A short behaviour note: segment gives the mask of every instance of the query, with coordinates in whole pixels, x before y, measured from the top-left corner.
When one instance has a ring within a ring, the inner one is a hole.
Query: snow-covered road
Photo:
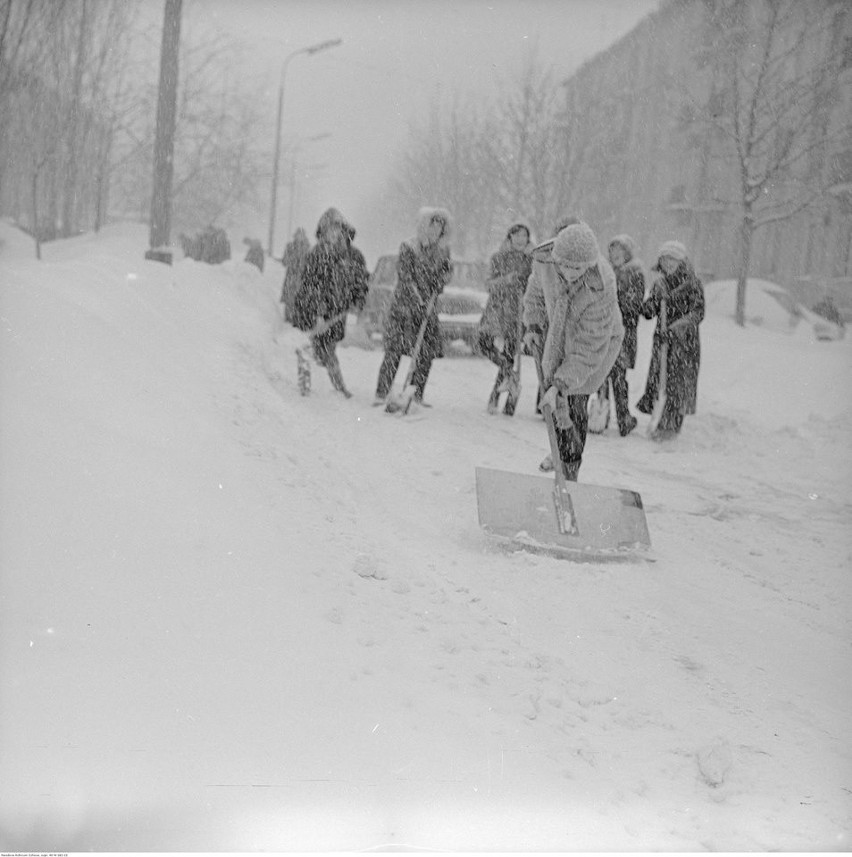
[[[279,274],[235,263],[213,268],[184,260],[171,269],[142,261],[144,232],[127,227],[46,247],[46,262],[36,264],[3,226],[0,382],[0,680],[0,846],[5,850],[336,850],[392,843],[455,850],[848,850],[852,815],[850,747],[850,410],[847,389],[852,342],[816,343],[802,330],[740,329],[720,310],[705,321],[698,411],[675,444],[660,447],[637,432],[590,437],[581,480],[639,490],[644,500],[656,562],[576,564],[505,548],[478,529],[474,477],[477,464],[531,474],[547,448],[543,424],[533,413],[534,372],[525,364],[523,398],[514,419],[484,413],[493,372],[486,361],[458,355],[436,362],[426,395],[434,407],[400,419],[370,406],[382,352],[343,347],[340,360],[354,399],[338,397],[317,368],[311,398],[298,396],[293,350],[303,334],[275,324]],[[652,331],[643,323],[630,397],[640,396]]]

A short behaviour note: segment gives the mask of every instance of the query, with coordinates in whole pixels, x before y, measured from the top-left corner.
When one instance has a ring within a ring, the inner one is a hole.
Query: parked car
[[[488,298],[486,282],[488,272],[486,263],[453,260],[453,278],[438,298],[438,312],[441,331],[445,344],[462,339],[474,352],[478,352],[478,326]],[[370,339],[375,340],[383,336],[385,322],[397,282],[397,255],[385,255],[380,257],[370,278],[369,290],[365,306],[359,316],[359,322]]]

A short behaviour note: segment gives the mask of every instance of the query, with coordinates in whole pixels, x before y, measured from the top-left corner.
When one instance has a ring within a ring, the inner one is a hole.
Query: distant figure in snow
[[[843,331],[845,331],[845,321],[837,306],[831,297],[826,294],[821,301],[812,306],[812,311],[823,318],[835,324]]]
[[[623,438],[636,428],[637,420],[629,411],[629,392],[626,374],[628,369],[634,368],[637,348],[637,328],[645,293],[645,280],[642,263],[635,257],[635,244],[630,236],[623,234],[611,238],[608,247],[608,256],[616,276],[618,302],[625,331],[621,351],[603,387],[604,395],[608,398],[611,383],[619,432]]]
[[[666,367],[665,406],[652,439],[660,441],[674,438],[681,431],[684,415],[696,413],[698,375],[700,366],[700,349],[699,326],[705,315],[705,304],[703,287],[683,244],[677,241],[667,241],[660,248],[657,261],[652,270],[660,272],[661,276],[653,284],[650,294],[643,304],[642,313],[647,320],[658,316],[645,392],[637,404],[637,410],[647,414],[652,413],[659,392],[660,368],[663,339],[668,343]]]
[[[615,276],[609,264],[602,256],[594,233],[587,224],[579,222],[562,229],[554,239],[536,248],[536,263],[524,299],[525,343],[531,352],[540,353],[545,390],[540,404],[551,408],[562,470],[566,479],[577,482],[585,446],[588,423],[587,407],[589,395],[597,391],[609,373],[620,352],[623,336],[623,327],[618,306]]]
[[[248,249],[244,261],[249,264],[253,265],[263,272],[264,268],[264,252],[260,240],[245,237],[242,242],[248,246]]]
[[[498,251],[493,254],[490,260],[490,271],[487,283],[489,295],[480,323],[478,336],[480,349],[498,368],[498,374],[488,402],[488,411],[494,414],[498,405],[500,392],[508,389],[509,395],[503,410],[506,415],[513,415],[516,403],[516,392],[520,380],[515,377],[514,362],[522,334],[522,300],[531,271],[531,254],[530,228],[524,223],[518,222],[511,226]]]
[[[303,268],[311,246],[305,230],[299,227],[295,232],[292,240],[286,246],[281,260],[286,270],[280,300],[283,305],[284,320],[292,323],[295,297],[301,286]]]
[[[343,339],[345,334],[346,314],[349,309],[359,310],[363,308],[368,290],[368,272],[363,254],[351,244],[356,231],[336,208],[330,208],[320,217],[316,231],[317,244],[308,252],[301,278],[302,282],[294,302],[294,325],[300,329],[310,333],[315,360],[327,370],[334,388],[349,398],[351,394],[345,386],[336,352],[337,343]]]
[[[231,247],[225,229],[209,225],[203,232],[200,237],[201,254],[200,261],[210,264],[219,264],[231,259]]]
[[[424,208],[419,211],[415,235],[401,244],[397,261],[398,279],[385,324],[384,337],[385,352],[378,376],[375,405],[384,404],[390,391],[403,354],[411,354],[415,346],[421,326],[425,323],[425,333],[412,376],[412,383],[415,387],[414,402],[423,405],[424,392],[433,360],[444,355],[438,316],[437,300],[429,307],[430,300],[440,294],[451,279],[453,270],[449,244],[451,225],[449,212],[442,208]]]

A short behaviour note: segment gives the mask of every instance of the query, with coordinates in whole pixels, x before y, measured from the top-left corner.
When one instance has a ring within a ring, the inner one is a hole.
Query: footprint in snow
[[[352,568],[355,573],[362,578],[368,579],[371,578],[378,580],[386,580],[388,576],[380,559],[373,554],[365,553],[358,553],[355,557]]]
[[[701,778],[710,788],[717,788],[723,783],[733,763],[733,757],[731,749],[726,739],[721,738],[699,749],[696,754],[696,760]]]

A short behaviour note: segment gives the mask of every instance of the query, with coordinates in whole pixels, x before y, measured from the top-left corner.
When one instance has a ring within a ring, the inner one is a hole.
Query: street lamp
[[[296,191],[297,155],[300,149],[298,142],[294,149],[291,166],[291,174],[289,191],[289,205],[287,227],[287,236],[292,235],[292,228]],[[316,142],[333,136],[329,132],[325,132],[306,138],[305,142]],[[322,164],[323,168],[328,165]]]
[[[284,90],[285,80],[287,67],[291,59],[300,54],[314,54],[337,46],[342,43],[342,38],[321,42],[311,46],[294,51],[286,57],[282,65],[279,87],[276,132],[270,207],[269,230],[267,252],[270,258],[273,254],[273,248],[277,201],[277,192],[279,168]]]

